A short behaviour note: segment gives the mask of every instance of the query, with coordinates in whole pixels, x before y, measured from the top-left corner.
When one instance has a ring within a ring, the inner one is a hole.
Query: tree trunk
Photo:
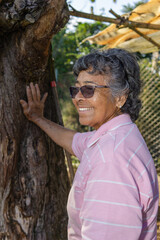
[[[26,98],[25,89],[26,85],[31,82],[39,84],[42,94],[47,91],[49,93],[45,110],[45,116],[53,121],[58,122],[55,105],[50,86],[50,82],[52,79],[52,61],[50,51],[50,38],[63,27],[68,20],[68,10],[66,6],[65,0],[0,0],[0,240],[63,240],[67,239],[67,222],[66,205],[69,188],[69,181],[65,164],[63,150],[55,144],[35,125],[27,120],[23,115],[19,100]]]

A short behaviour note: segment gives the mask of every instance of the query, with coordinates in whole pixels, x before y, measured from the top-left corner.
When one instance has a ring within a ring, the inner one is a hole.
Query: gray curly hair
[[[124,113],[128,113],[134,122],[138,117],[141,106],[141,100],[139,99],[139,95],[141,90],[140,71],[135,55],[123,49],[113,48],[114,49],[102,50],[104,51],[98,50],[87,55],[80,57],[75,63],[73,68],[74,74],[78,78],[79,73],[84,70],[89,70],[89,74],[95,74],[110,75],[110,79],[109,83],[108,83],[112,93],[112,96],[115,97],[121,96],[127,94],[127,99],[121,110]]]

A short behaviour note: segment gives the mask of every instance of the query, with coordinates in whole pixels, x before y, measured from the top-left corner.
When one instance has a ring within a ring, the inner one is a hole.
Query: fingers
[[[23,109],[24,114],[26,115],[28,110],[28,103],[26,101],[22,100],[20,100],[20,103]]]
[[[40,94],[40,90],[38,84],[35,84],[36,91],[37,95],[37,99],[39,102],[41,97]]]
[[[41,102],[44,103],[45,103],[46,99],[47,99],[48,93],[45,93],[42,98]]]
[[[38,100],[37,97],[37,92],[36,88],[32,82],[30,84],[30,88],[33,101],[37,101]]]
[[[33,98],[34,101],[40,101],[41,97],[40,90],[38,84],[37,85],[36,83],[34,87],[33,83],[30,84]],[[46,99],[48,95],[48,93],[45,93],[42,98],[41,102],[44,103],[45,103]]]
[[[28,106],[27,102],[23,100],[20,100],[20,104],[22,105],[23,109],[26,109]]]
[[[29,86],[26,87],[26,91],[28,103],[29,105],[34,102],[37,103],[35,102],[40,102],[45,103],[46,99],[48,95],[48,93],[45,93],[42,98],[42,101],[41,98],[40,90],[38,84],[35,84],[35,85],[31,82]],[[25,107],[27,103],[23,100],[20,101],[20,102],[23,108],[23,106]]]
[[[32,101],[33,101],[32,94],[31,90],[29,86],[26,87],[26,92],[29,105]]]
[[[35,84],[35,85],[31,82],[29,86],[28,85],[26,91],[27,95],[28,103],[30,103],[34,101],[34,102],[39,101],[40,101],[40,90],[38,84]]]

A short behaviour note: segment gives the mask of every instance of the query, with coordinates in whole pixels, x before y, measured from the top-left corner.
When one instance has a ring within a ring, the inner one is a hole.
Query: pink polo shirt
[[[114,118],[101,126],[97,131],[75,134],[72,147],[75,154],[80,161],[69,196],[67,206],[69,219],[68,228],[68,239],[71,240],[142,240],[153,240],[157,239],[156,235],[156,224],[158,205],[158,187],[156,171],[153,160],[149,152],[145,142],[140,133],[137,127],[131,120],[128,114],[124,114]]]

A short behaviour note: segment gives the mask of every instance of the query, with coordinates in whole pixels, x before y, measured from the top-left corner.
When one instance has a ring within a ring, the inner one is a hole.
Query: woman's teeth
[[[92,108],[79,108],[79,111],[88,111],[94,109]]]

